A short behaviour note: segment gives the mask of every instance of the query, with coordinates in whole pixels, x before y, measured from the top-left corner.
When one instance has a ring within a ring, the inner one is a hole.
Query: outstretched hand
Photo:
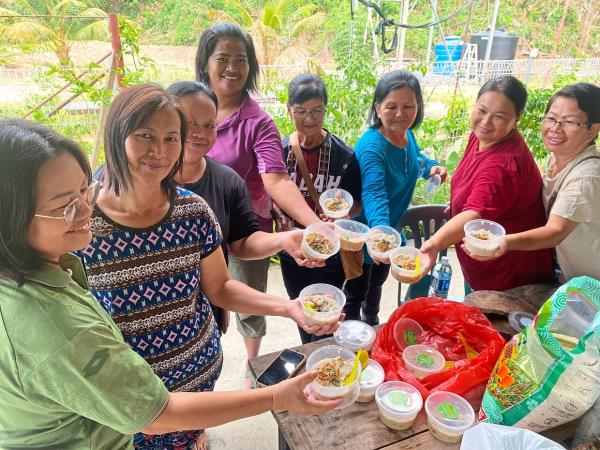
[[[446,168],[442,166],[438,165],[431,167],[430,174],[430,176],[436,175],[440,176],[441,180],[441,183],[444,183],[447,178],[448,174],[448,172]]]
[[[431,271],[435,264],[437,260],[439,252],[436,245],[430,240],[429,240],[422,244],[419,253],[421,263],[421,269],[420,276],[421,278],[426,275]]]
[[[506,238],[502,237],[498,248],[492,256],[480,256],[470,252],[465,243],[465,239],[463,239],[463,244],[461,244],[461,249],[470,257],[478,261],[489,261],[495,259],[504,255],[507,251],[507,245]]]
[[[299,415],[322,415],[332,410],[343,402],[343,397],[336,399],[324,401],[318,400],[307,394],[307,386],[318,376],[315,371],[307,372],[288,380],[286,380],[272,387],[273,391],[273,410],[287,410]]]
[[[326,263],[322,261],[307,259],[301,250],[301,245],[303,237],[303,230],[294,230],[280,233],[282,241],[281,242],[282,249],[288,253],[296,262],[298,266],[311,268],[324,267]]]
[[[295,299],[288,302],[287,309],[288,317],[295,321],[303,330],[310,334],[317,336],[326,335],[331,334],[336,331],[339,326],[340,322],[344,320],[346,314],[341,313],[338,321],[332,324],[323,326],[311,326],[306,323],[300,299]]]

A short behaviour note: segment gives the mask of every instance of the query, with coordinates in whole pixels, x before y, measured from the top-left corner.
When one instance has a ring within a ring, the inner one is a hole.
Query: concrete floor
[[[210,450],[228,449],[259,450],[277,450],[277,425],[270,412],[261,415],[245,419],[207,430],[207,434]],[[246,356],[242,338],[235,328],[235,319],[231,317],[233,325],[223,337],[222,341],[224,352],[224,364],[222,373],[216,385],[216,391],[237,390],[242,388]],[[266,354],[302,344],[296,328],[288,319],[274,317],[267,317],[267,334],[262,343],[261,354]],[[397,306],[397,288],[398,284],[390,275],[384,285],[383,294],[381,301],[380,322],[385,322]],[[453,274],[449,296],[452,300],[464,297],[463,278],[454,250],[450,249],[448,253],[453,270]],[[268,293],[287,298],[280,271],[279,266],[272,264],[269,273]]]

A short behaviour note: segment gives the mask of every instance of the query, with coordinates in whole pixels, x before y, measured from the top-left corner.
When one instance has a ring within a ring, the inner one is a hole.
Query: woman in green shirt
[[[90,184],[91,174],[87,159],[75,143],[39,125],[23,120],[0,121],[0,448],[120,449],[131,448],[131,434],[140,431],[153,434],[214,426],[274,409],[287,409],[300,414],[317,414],[326,412],[339,404],[339,400],[323,402],[307,398],[303,389],[315,376],[310,373],[265,389],[239,392],[169,393],[147,363],[126,344],[114,322],[88,292],[85,275],[78,259],[67,254],[85,247],[91,239],[89,219],[99,188],[99,184]]]

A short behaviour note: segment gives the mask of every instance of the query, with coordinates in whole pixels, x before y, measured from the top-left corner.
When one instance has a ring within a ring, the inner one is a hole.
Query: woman
[[[299,230],[276,233],[266,233],[261,230],[254,212],[249,194],[243,180],[234,170],[206,156],[216,139],[216,118],[218,101],[215,94],[205,84],[195,81],[183,81],[172,84],[166,91],[177,97],[187,119],[188,131],[184,145],[184,156],[181,171],[176,175],[176,179],[185,188],[197,194],[207,202],[217,217],[223,237],[223,251],[227,261],[227,245],[231,246],[234,253],[241,259],[259,259],[268,257],[283,249],[291,256],[292,265],[306,267],[320,267],[323,263],[306,259],[300,249],[303,233]],[[219,328],[224,332],[227,327],[227,313],[211,304]]]
[[[358,164],[351,148],[339,138],[323,128],[328,99],[326,87],[322,79],[315,74],[304,74],[296,76],[289,84],[287,109],[297,131],[282,140],[290,178],[295,181],[312,211],[317,212],[316,206],[310,196],[291,145],[299,146],[318,195],[330,188],[341,188],[347,190],[355,200],[350,216],[360,211],[361,182]],[[345,279],[344,272],[339,255],[329,258],[325,267],[318,269],[307,268],[298,265],[286,251],[280,253],[281,268],[285,287],[290,298],[297,298],[303,288],[314,283],[325,283],[333,285],[341,289]],[[300,335],[303,343],[312,342],[320,337],[308,334],[300,328]]]
[[[271,117],[250,97],[250,93],[256,91],[259,67],[251,37],[235,24],[218,23],[205,30],[201,35],[196,56],[196,78],[210,86],[218,97],[217,126],[217,139],[209,154],[212,158],[234,169],[244,180],[251,194],[252,204],[263,232],[272,232],[271,198],[288,214],[303,226],[320,221],[316,214],[306,205],[298,188],[288,177],[287,168],[283,160],[280,135]],[[229,267],[233,277],[260,291],[266,292],[269,258],[252,261],[244,261],[230,254]],[[266,334],[266,323],[264,317],[237,315],[237,326],[244,339],[248,358],[258,356],[262,337]]]
[[[479,91],[471,117],[472,131],[464,154],[451,180],[451,219],[429,240],[421,248],[423,259],[423,274],[428,273],[435,263],[439,251],[464,239],[464,224],[470,220],[483,219],[494,221],[502,225],[508,233],[520,232],[541,226],[544,222],[544,211],[541,199],[542,181],[540,172],[528,147],[517,129],[518,122],[527,101],[527,91],[519,80],[511,76],[505,76],[487,81]],[[473,290],[491,289],[501,291],[526,284],[550,280],[553,276],[550,251],[546,250],[531,252],[512,252],[492,262],[479,262],[470,258],[461,247],[457,246],[456,251],[466,281]]]
[[[0,317],[0,448],[59,448],[63,449],[106,448],[114,449],[133,448],[131,434],[140,431],[150,434],[213,426],[274,409],[291,409],[304,414],[324,413],[340,402],[319,402],[304,398],[303,387],[313,378],[314,373],[287,381],[275,387],[251,391],[214,393],[170,393],[148,364],[125,343],[118,327],[88,292],[84,272],[79,259],[66,253],[85,247],[91,239],[89,220],[99,185],[90,183],[90,169],[85,156],[76,144],[41,126],[24,120],[4,120],[0,125]]]
[[[403,71],[393,71],[383,76],[377,83],[369,117],[370,126],[357,143],[355,151],[361,171],[363,212],[355,219],[370,226],[381,225],[396,227],[409,204],[420,172],[426,178],[437,173],[444,181],[448,172],[436,162],[425,157],[421,153],[412,130],[421,124],[423,116],[423,102],[421,90],[418,80],[411,73]],[[349,319],[360,319],[362,306],[363,319],[372,326],[379,323],[378,315],[382,286],[388,275],[390,266],[382,261],[374,261],[366,254],[361,277],[346,281],[344,290],[347,300],[344,311]]]
[[[528,231],[507,234],[494,258],[504,257],[506,252],[523,251],[536,251],[555,247],[561,282],[565,282],[575,277],[585,275],[600,279],[600,266],[597,259],[600,254],[600,209],[597,202],[600,197],[600,154],[595,142],[600,130],[600,87],[589,83],[578,83],[562,88],[551,97],[546,108],[546,116],[542,119],[541,128],[542,139],[545,147],[551,154],[543,180],[543,200],[548,218],[546,223]]]
[[[158,86],[149,84],[136,86],[122,91],[115,99],[107,116],[104,137],[106,161],[106,187],[101,190],[92,217],[92,241],[81,253],[88,276],[92,293],[111,315],[132,348],[148,361],[169,390],[188,392],[211,390],[221,371],[222,357],[219,333],[206,297],[218,306],[237,311],[289,317],[311,332],[305,324],[299,301],[290,304],[282,299],[258,292],[239,282],[230,279],[221,248],[221,231],[212,211],[201,197],[174,185],[173,178],[181,166],[187,130],[185,117],[176,100]],[[175,434],[151,436],[137,435],[134,442],[137,448],[189,448],[200,438],[202,429]],[[325,327],[313,330],[318,334],[329,332]]]

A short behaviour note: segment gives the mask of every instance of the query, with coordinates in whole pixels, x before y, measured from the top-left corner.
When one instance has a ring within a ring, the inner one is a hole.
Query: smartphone
[[[304,363],[306,358],[304,354],[288,349],[284,349],[266,369],[261,374],[257,379],[257,383],[263,386],[271,386],[294,376]]]

